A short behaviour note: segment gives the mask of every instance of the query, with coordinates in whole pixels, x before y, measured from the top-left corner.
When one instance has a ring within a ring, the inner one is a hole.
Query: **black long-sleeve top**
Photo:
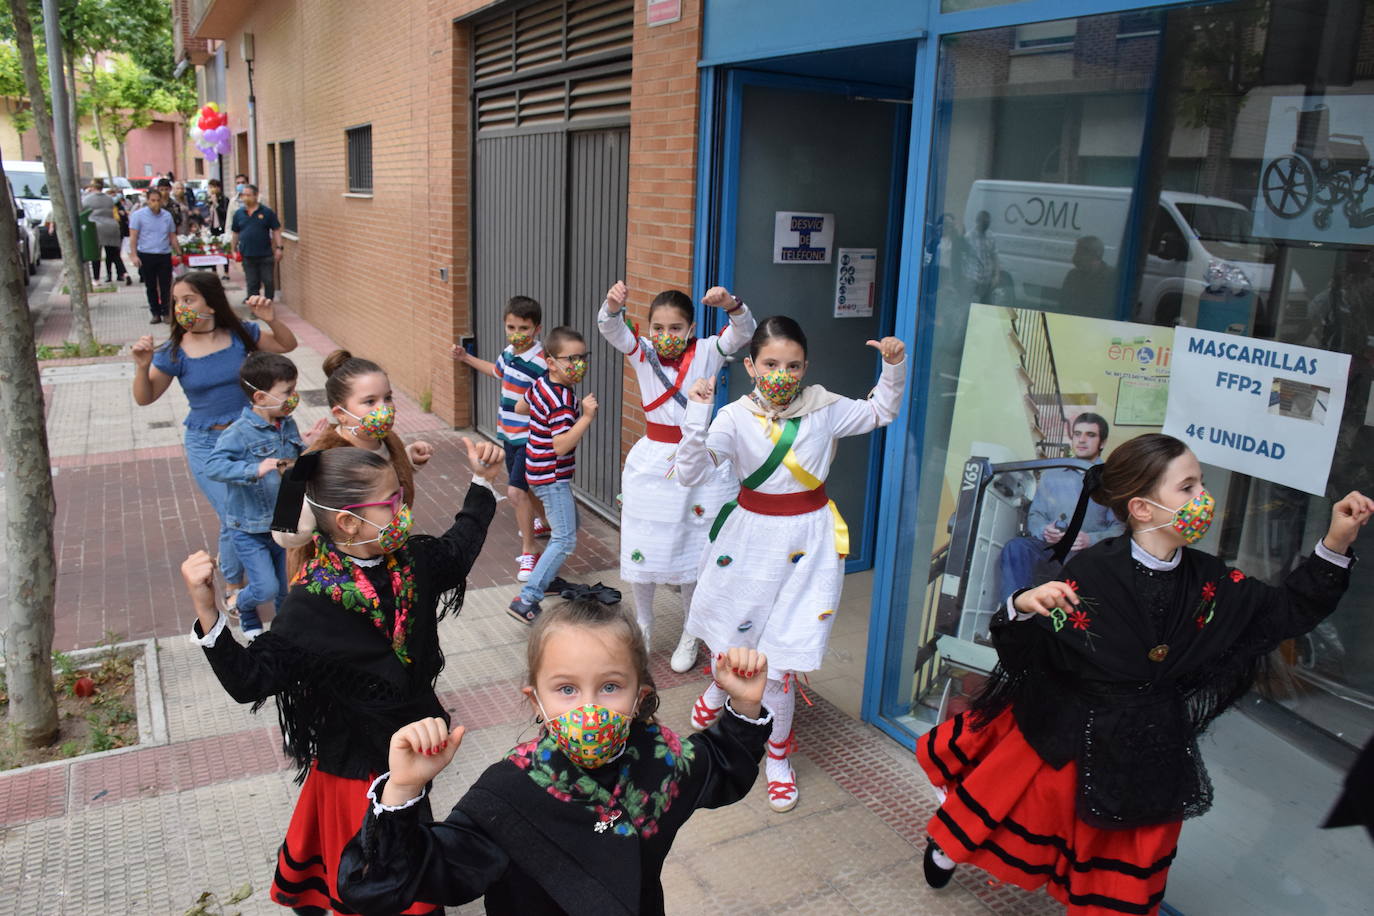
[[[487,768],[443,822],[422,823],[415,807],[370,813],[343,853],[338,876],[339,897],[350,907],[369,916],[400,913],[416,900],[452,907],[485,896],[485,911],[492,916],[664,914],[661,868],[678,831],[696,809],[726,806],[744,797],[754,783],[772,719],[745,720],[727,711],[707,730],[681,741],[660,726],[634,722],[627,751],[621,760],[590,771],[575,766],[547,738],[515,749],[508,758]]]
[[[1057,769],[1074,760],[1078,775],[1077,813],[1086,823],[1105,828],[1126,828],[1170,822],[1202,814],[1210,808],[1213,789],[1195,741],[1209,723],[1250,689],[1263,657],[1284,640],[1309,631],[1335,609],[1350,580],[1348,570],[1317,555],[1308,556],[1276,587],[1251,578],[1210,555],[1185,547],[1174,570],[1150,570],[1133,558],[1130,538],[1124,535],[1088,548],[1069,561],[1060,577],[1076,589],[1082,604],[1058,609],[1054,616],[1014,620],[1003,609],[990,626],[1000,665],[974,705],[977,717],[988,718],[1010,704],[1020,730],[1041,758]]]
[[[490,489],[473,485],[451,527],[439,537],[413,536],[404,548],[415,576],[414,620],[407,643],[411,664],[400,662],[388,638],[365,613],[345,608],[322,594],[311,594],[303,584],[292,587],[270,629],[245,648],[224,631],[204,652],[221,684],[236,702],[259,705],[275,696],[286,749],[303,772],[313,759],[326,774],[363,780],[385,770],[390,736],[403,725],[421,718],[446,715],[433,688],[444,661],[437,630],[440,597],[451,590],[461,590],[484,542],[496,506]],[[385,564],[362,569],[380,597],[389,633],[395,601]]]

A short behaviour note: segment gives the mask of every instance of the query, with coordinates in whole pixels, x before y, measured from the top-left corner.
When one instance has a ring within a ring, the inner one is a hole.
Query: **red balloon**
[[[207,105],[203,106],[201,110],[201,114],[207,116],[207,117],[211,116],[215,113],[215,109],[210,107],[207,103]]]
[[[225,126],[228,122],[228,115],[224,112],[218,112],[215,126]]]

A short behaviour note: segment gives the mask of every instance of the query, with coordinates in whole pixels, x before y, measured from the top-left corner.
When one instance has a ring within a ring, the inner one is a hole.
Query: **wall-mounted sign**
[[[834,318],[869,317],[873,314],[876,295],[877,248],[838,248],[837,253],[837,278],[834,308]]]
[[[1344,405],[1350,356],[1344,354],[1179,326],[1175,331],[1172,373],[1164,432],[1186,441],[1200,461],[1292,487],[1318,496],[1325,494]]]
[[[681,20],[682,0],[646,0],[646,15],[647,25],[651,27],[669,24]]]
[[[834,235],[834,215],[829,213],[812,213],[785,211],[775,211],[774,264],[831,264]]]

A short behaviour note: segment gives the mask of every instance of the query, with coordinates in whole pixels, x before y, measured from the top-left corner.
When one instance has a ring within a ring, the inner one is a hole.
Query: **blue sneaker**
[[[519,621],[527,625],[532,624],[543,610],[538,602],[526,603],[517,596],[510,604],[507,609],[508,614]]]

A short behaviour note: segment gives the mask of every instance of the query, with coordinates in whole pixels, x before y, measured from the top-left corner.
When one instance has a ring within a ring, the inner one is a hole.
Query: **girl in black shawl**
[[[1127,524],[1129,533],[1084,550],[1065,565],[1061,579],[1015,594],[990,627],[1000,663],[972,708],[919,739],[916,756],[944,800],[930,824],[925,863],[927,881],[938,888],[948,882],[956,863],[967,862],[1028,890],[1043,886],[1073,914],[1157,913],[1183,819],[1203,814],[1211,806],[1212,788],[1196,744],[1199,733],[1250,688],[1262,658],[1284,640],[1307,632],[1334,610],[1349,581],[1350,545],[1374,511],[1374,500],[1353,492],[1334,505],[1328,533],[1278,587],[1266,585],[1188,546],[1203,537],[1215,509],[1196,457],[1174,437],[1150,433],[1127,442],[1085,477],[1084,495],[1062,544],[1072,544],[1089,495]]]
[[[233,699],[259,707],[275,696],[286,751],[298,765],[303,786],[281,848],[271,891],[272,900],[299,913],[353,912],[338,901],[337,865],[344,846],[364,817],[368,782],[386,768],[389,737],[400,726],[423,717],[447,717],[433,687],[444,663],[436,624],[447,608],[459,604],[466,577],[482,546],[497,503],[490,483],[503,462],[499,446],[466,440],[467,456],[475,476],[452,526],[439,537],[409,536],[410,516],[394,467],[382,456],[357,448],[338,448],[301,457],[282,484],[273,527],[314,529],[312,552],[268,631],[245,648],[232,638],[212,590],[214,560],[202,550],[188,558],[181,568],[197,614],[192,637],[203,647],[215,674]],[[437,907],[418,902],[405,913],[430,913]],[[455,595],[441,610],[441,595]]]

